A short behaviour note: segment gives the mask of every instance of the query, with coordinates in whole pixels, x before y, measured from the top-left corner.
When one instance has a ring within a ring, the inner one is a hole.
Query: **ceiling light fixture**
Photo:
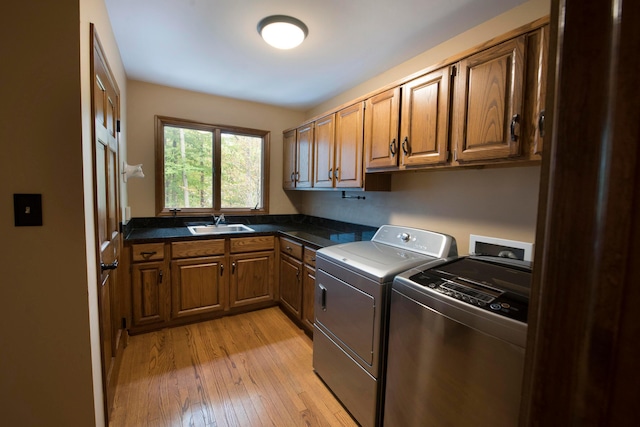
[[[279,49],[291,49],[301,44],[308,34],[308,28],[304,23],[297,19],[292,17],[281,15],[274,15],[262,19],[258,24],[257,28],[258,32],[268,44]]]

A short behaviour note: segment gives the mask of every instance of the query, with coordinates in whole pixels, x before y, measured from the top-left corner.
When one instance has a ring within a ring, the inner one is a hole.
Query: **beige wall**
[[[456,238],[460,255],[468,253],[469,233],[534,243],[540,167],[527,167],[486,169],[448,170],[400,173],[392,177],[392,192],[347,192],[346,195],[364,195],[366,200],[342,199],[341,192],[304,193],[302,213],[339,220],[375,226],[394,224],[443,232]]]
[[[93,227],[90,167],[91,138],[86,134],[89,127],[89,21],[98,23],[101,35],[107,42],[112,67],[122,76],[122,67],[113,44],[109,42],[111,32],[103,0],[60,0],[55,2],[30,1],[12,2],[3,5],[3,24],[0,28],[2,63],[0,74],[3,101],[0,105],[1,153],[0,160],[0,301],[3,317],[0,328],[0,424],[10,426],[80,426],[103,425],[103,415],[97,331],[95,251],[92,246]],[[40,193],[43,201],[43,227],[15,227],[13,217],[13,193]]]
[[[154,125],[154,115],[160,115],[209,123],[245,127],[270,131],[271,158],[270,167],[270,194],[269,209],[271,214],[298,213],[295,204],[296,195],[291,199],[287,197],[282,189],[282,131],[302,121],[304,117],[303,113],[287,109],[193,92],[136,81],[128,81],[128,120],[128,157],[131,164],[143,163],[144,179],[131,179],[127,184],[132,217],[149,217],[155,215]]]
[[[308,192],[303,194],[301,213],[376,226],[387,224],[403,225],[439,231],[454,236],[458,243],[459,252],[466,254],[469,250],[469,233],[529,242],[534,242],[539,184],[540,167],[439,171],[413,173],[405,172],[392,176],[392,192],[366,192],[366,200],[342,199],[339,192]],[[307,113],[307,117],[313,117],[384,86],[490,39],[549,14],[550,0],[531,0],[436,47],[320,105]]]

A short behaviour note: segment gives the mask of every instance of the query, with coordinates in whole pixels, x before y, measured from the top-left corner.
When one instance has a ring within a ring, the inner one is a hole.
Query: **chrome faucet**
[[[219,214],[221,215],[216,218],[214,214],[213,216],[214,218],[214,222],[215,226],[218,226],[220,222],[225,220],[224,214]]]

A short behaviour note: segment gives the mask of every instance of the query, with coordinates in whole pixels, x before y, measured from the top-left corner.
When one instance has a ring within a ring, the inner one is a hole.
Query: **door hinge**
[[[120,121],[121,120],[117,120],[116,125],[116,130],[119,134],[121,130]]]

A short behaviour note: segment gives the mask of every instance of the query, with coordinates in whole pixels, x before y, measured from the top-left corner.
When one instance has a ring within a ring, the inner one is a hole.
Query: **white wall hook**
[[[130,165],[125,162],[123,164],[123,168],[122,173],[125,184],[129,178],[143,178],[144,174],[142,170],[142,164],[134,165]]]

